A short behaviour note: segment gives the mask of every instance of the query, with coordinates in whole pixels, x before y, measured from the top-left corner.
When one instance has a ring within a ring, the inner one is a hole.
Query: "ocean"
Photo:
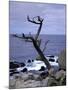
[[[27,42],[24,40],[14,37],[10,34],[9,45],[9,54],[10,60],[20,62],[24,62],[29,59],[37,59],[35,58],[39,55],[38,54],[35,48],[34,47],[32,42]],[[57,55],[58,56],[62,50],[66,47],[66,39],[65,35],[41,35],[38,37],[42,40],[40,48],[42,49],[40,50],[43,50],[45,42],[48,40],[49,40],[49,41],[44,52],[44,55]]]

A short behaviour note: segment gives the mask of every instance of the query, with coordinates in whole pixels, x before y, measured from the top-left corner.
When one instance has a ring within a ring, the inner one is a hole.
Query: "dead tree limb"
[[[15,37],[17,37],[21,39],[23,39],[23,38],[27,40],[31,40],[36,50],[41,58],[42,62],[43,61],[49,70],[51,67],[50,63],[49,62],[44,55],[42,51],[43,50],[41,50],[39,45],[41,44],[41,41],[37,42],[39,41],[37,40],[40,33],[43,21],[42,17],[41,19],[40,16],[37,16],[37,20],[34,19],[36,18],[35,16],[32,20],[28,17],[30,16],[27,16],[27,20],[30,22],[37,24],[39,24],[40,25],[37,33],[35,39],[31,36],[26,36],[23,34],[22,33],[22,37],[15,35]]]
[[[43,52],[44,52],[49,41],[48,39],[45,43],[44,47],[42,51]]]
[[[32,37],[29,37],[24,35],[23,39],[24,38],[27,39],[31,39],[35,48],[40,56],[42,61],[43,61],[49,70],[51,67],[50,63],[48,61],[41,50],[37,44],[36,40]]]
[[[37,40],[39,35],[42,27],[43,21],[43,19],[39,16],[37,16],[32,19],[29,18],[29,16],[27,16],[27,20],[32,23],[40,25],[37,32],[37,33],[35,37],[36,42]],[[36,21],[36,19],[37,19],[37,20]]]
[[[28,39],[30,39],[33,43],[34,46],[38,53],[41,58],[42,62],[43,61],[49,70],[51,67],[50,63],[48,61],[41,50],[36,41],[32,36],[25,36],[23,33],[22,37],[15,35],[13,36],[17,38],[23,39],[23,38],[27,40]]]

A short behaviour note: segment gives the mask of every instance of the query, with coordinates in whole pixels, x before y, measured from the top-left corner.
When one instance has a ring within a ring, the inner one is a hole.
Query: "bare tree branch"
[[[37,24],[39,24],[40,25],[38,29],[37,33],[35,37],[35,40],[37,40],[40,33],[42,27],[43,19],[39,16],[34,17],[32,20],[28,17],[30,16],[27,16],[27,20],[32,23]],[[37,19],[37,20],[36,21],[36,19]]]
[[[42,51],[43,52],[44,52],[49,41],[48,39],[45,43],[44,47]]]
[[[42,61],[44,61],[44,62],[49,70],[51,67],[50,63],[48,61],[41,50],[37,44],[36,40],[32,37],[29,37],[24,35],[25,36],[23,38],[27,39],[31,39],[35,48],[40,56]]]
[[[32,20],[28,17],[30,16],[27,16],[27,20],[30,22],[34,23],[35,24],[41,24],[38,22],[34,21],[34,19]]]
[[[37,33],[35,37],[35,39],[30,35],[31,36],[26,36],[23,34],[22,33],[22,37],[15,35],[14,36],[19,38],[22,39],[31,40],[31,41],[33,44],[36,50],[41,58],[41,59],[46,65],[49,70],[51,67],[50,63],[49,62],[44,55],[41,49],[40,48],[41,42],[42,41],[38,40],[38,37],[40,33],[42,27],[43,21],[42,17],[41,19],[40,16],[34,17],[32,20],[28,17],[30,16],[27,16],[27,20],[30,22],[37,24],[39,24],[40,25]],[[45,50],[45,46],[44,48],[43,52]],[[37,21],[34,19],[37,18]],[[48,42],[45,43],[45,44],[46,45]]]

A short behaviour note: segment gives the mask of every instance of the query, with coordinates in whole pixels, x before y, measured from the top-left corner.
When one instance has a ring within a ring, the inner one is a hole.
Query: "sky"
[[[29,17],[32,18],[36,16],[39,16],[44,19],[41,31],[40,33],[43,34],[65,34],[65,25],[66,27],[65,22],[66,15],[65,13],[66,9],[66,5],[64,4],[54,4],[50,3],[52,4],[46,3],[31,3],[19,1],[10,1],[9,4],[9,25],[10,33],[19,33],[19,34],[23,33],[27,34],[31,33],[32,34],[36,34],[36,33],[38,29],[39,25],[34,24],[27,21],[27,15],[31,16]]]

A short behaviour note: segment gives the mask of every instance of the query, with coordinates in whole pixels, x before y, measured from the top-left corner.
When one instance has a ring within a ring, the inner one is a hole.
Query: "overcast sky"
[[[62,4],[49,4],[45,3],[47,4],[37,3],[28,3],[16,1],[10,1],[9,6],[9,12],[10,28],[10,33],[23,33],[28,34],[30,31],[33,35],[34,34],[36,33],[39,26],[34,24],[27,21],[27,15],[31,16],[29,17],[31,18],[37,16],[42,16],[40,17],[44,18],[43,24],[41,32],[41,34],[65,34],[65,11],[66,5]]]

